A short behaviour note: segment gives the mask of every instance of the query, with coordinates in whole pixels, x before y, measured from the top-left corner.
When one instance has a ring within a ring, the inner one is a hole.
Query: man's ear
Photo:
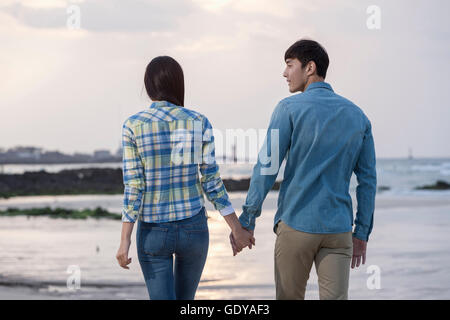
[[[314,74],[316,70],[316,65],[314,61],[309,61],[306,67],[307,69],[307,75],[310,76]]]

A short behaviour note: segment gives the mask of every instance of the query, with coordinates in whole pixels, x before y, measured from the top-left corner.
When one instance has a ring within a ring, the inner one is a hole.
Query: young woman
[[[172,57],[162,56],[153,59],[147,66],[144,79],[146,90],[152,102],[148,108],[128,118],[122,127],[124,199],[122,215],[122,230],[120,246],[116,256],[120,266],[128,270],[131,260],[128,255],[134,223],[137,222],[136,243],[139,262],[144,276],[150,299],[194,299],[206,259],[209,245],[209,233],[203,193],[221,214],[231,229],[233,239],[238,251],[247,246],[251,249],[255,242],[252,234],[242,227],[229,200],[227,193],[219,174],[219,170],[215,160],[214,138],[211,124],[204,115],[184,107],[184,78],[182,68]],[[199,180],[199,168],[202,176]]]

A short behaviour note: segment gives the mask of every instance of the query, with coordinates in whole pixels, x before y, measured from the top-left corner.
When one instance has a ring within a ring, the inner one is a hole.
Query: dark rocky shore
[[[438,180],[435,184],[431,185],[427,185],[419,187],[416,187],[417,190],[446,190],[450,189],[450,184],[444,181]]]
[[[0,210],[0,217],[24,215],[30,217],[47,216],[51,218],[79,219],[96,218],[94,219],[104,218],[117,220],[121,220],[121,216],[115,213],[110,212],[100,207],[95,208],[94,210],[88,209],[78,210],[74,210],[62,208],[55,208],[46,207],[42,208],[31,208],[27,209],[9,208],[5,210]]]
[[[104,168],[88,168],[84,169],[64,170],[56,173],[50,173],[43,170],[35,172],[26,172],[22,174],[0,174],[0,198],[6,198],[15,196],[38,195],[56,195],[79,194],[121,194],[124,190],[122,173],[122,169]],[[239,191],[247,192],[250,184],[250,178],[244,179],[223,179],[224,184],[228,192]],[[438,181],[433,185],[422,186],[414,188],[420,190],[446,190],[450,189],[450,184],[444,181]],[[389,186],[378,186],[378,192],[389,190]],[[280,182],[276,181],[272,190],[279,190],[280,186]]]
[[[0,198],[6,198],[14,196],[37,195],[52,195],[75,194],[119,194],[123,193],[124,189],[122,173],[122,169],[100,168],[86,168],[88,169],[65,170],[55,173],[50,173],[45,171],[31,172],[26,172],[23,174],[0,174]],[[224,184],[228,192],[239,191],[247,191],[250,183],[250,178],[246,179],[223,179]],[[274,184],[273,190],[278,190],[280,182]]]

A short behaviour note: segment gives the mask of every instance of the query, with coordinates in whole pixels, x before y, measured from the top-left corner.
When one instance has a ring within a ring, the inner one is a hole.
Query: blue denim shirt
[[[323,82],[314,82],[302,93],[285,98],[278,103],[272,115],[263,147],[259,153],[257,162],[254,167],[250,185],[242,213],[239,218],[242,225],[249,229],[255,229],[255,220],[260,215],[263,202],[267,194],[274,184],[281,164],[286,156],[286,164],[283,180],[280,186],[277,211],[274,220],[274,231],[279,219],[296,230],[311,233],[338,233],[352,231],[353,221],[352,199],[349,193],[349,188],[352,172],[355,172],[358,184],[356,189],[357,209],[353,236],[367,242],[372,229],[377,179],[376,174],[376,158],[370,121],[361,109],[350,101],[334,92],[330,84]]]

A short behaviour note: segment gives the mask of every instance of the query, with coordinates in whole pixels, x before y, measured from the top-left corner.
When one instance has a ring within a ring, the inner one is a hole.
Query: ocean
[[[388,193],[395,194],[404,194],[415,193],[414,187],[433,184],[437,181],[440,180],[450,183],[450,159],[443,159],[423,158],[421,159],[377,159],[377,174],[378,186],[389,187]],[[70,164],[35,164],[31,165],[17,164],[11,164],[1,165],[4,174],[20,174],[29,171],[37,171],[44,170],[48,172],[57,172],[66,169],[97,168],[122,168],[122,163],[92,163]],[[222,163],[218,161],[220,173],[222,178],[231,178],[235,179],[250,178],[254,163],[240,163],[236,164]],[[357,184],[356,177],[353,173],[350,185],[350,192],[354,192]],[[284,161],[278,173],[277,181],[281,181],[284,173],[285,162]]]

